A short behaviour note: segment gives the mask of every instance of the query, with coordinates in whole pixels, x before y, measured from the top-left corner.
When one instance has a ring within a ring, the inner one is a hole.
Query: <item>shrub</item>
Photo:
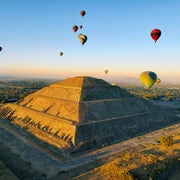
[[[105,177],[109,179],[120,180],[133,180],[133,176],[132,175],[128,170],[124,169],[120,166],[119,165],[118,166],[119,162],[120,161],[116,160],[112,162],[104,165],[99,169],[100,174],[104,174],[102,175],[107,176]]]
[[[160,145],[165,146],[172,146],[174,142],[173,137],[171,136],[163,136],[162,138],[161,136],[159,143],[160,141]]]

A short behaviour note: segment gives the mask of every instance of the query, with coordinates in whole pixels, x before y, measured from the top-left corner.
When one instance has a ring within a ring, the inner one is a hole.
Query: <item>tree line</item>
[[[29,94],[30,94],[54,82],[54,80],[0,80],[0,102],[3,103],[10,102],[14,102],[23,98]]]

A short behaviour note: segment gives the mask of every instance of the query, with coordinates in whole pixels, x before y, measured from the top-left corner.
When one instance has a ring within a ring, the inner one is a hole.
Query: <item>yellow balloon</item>
[[[114,82],[110,84],[113,86],[117,86],[117,83]]]
[[[107,74],[108,72],[107,68],[105,71],[104,69],[104,73]]]
[[[84,44],[87,40],[87,36],[83,34],[79,34],[78,37],[78,38],[82,45],[84,45]]]
[[[144,85],[146,89],[150,89],[156,81],[157,80],[157,76],[156,73],[155,73],[151,71],[146,71],[140,74],[140,80]]]
[[[161,83],[161,79],[159,78],[158,77],[155,83],[156,85],[157,83],[157,85]]]

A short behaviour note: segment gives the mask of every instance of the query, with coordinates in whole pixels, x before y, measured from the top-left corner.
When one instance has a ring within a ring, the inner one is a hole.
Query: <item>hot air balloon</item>
[[[2,51],[2,47],[0,47],[0,51]]]
[[[59,55],[62,56],[63,54],[63,52],[60,52]]]
[[[156,42],[159,38],[161,35],[161,31],[159,29],[155,29],[151,31],[151,36],[152,38],[155,42],[156,44]]]
[[[108,72],[107,68],[106,70],[105,68],[104,73],[107,74]]]
[[[81,30],[83,26],[81,25],[79,27]]]
[[[157,85],[161,83],[161,79],[159,78],[158,77],[155,83],[156,85],[157,83]]]
[[[151,71],[146,71],[140,74],[140,80],[144,85],[146,89],[150,89],[156,81],[157,80],[157,76],[156,73],[155,73]]]
[[[82,45],[84,45],[87,40],[87,36],[83,34],[79,34],[78,37],[78,38]]]
[[[83,9],[81,12],[80,10],[80,15],[83,17],[86,13]]]
[[[114,82],[110,84],[113,86],[117,86],[117,84],[118,83]]]
[[[75,33],[78,29],[78,26],[74,25],[72,28],[72,29]]]

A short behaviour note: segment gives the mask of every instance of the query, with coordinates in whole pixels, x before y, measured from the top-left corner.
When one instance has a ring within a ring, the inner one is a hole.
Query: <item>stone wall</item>
[[[37,136],[35,129],[38,128],[36,129],[42,130],[42,131],[47,133],[47,135],[51,134],[53,139],[53,136],[58,137],[72,145],[75,143],[75,135],[76,127],[73,122],[60,118],[50,115],[37,111],[21,106],[19,106],[15,104],[7,104],[0,109],[0,113],[1,117],[8,119],[14,122],[14,123],[26,128],[32,133],[36,136]],[[40,138],[43,140],[43,137]]]
[[[80,108],[79,112],[80,122],[83,123],[91,121],[97,121],[114,118],[124,116],[130,115],[138,113],[141,113],[154,110],[156,107],[146,101],[139,98],[123,98],[119,99],[113,99],[105,100],[80,102]]]
[[[76,136],[75,140],[76,138],[75,144],[77,144],[83,142],[85,143],[97,139],[103,139],[103,137],[111,137],[111,140],[119,141],[132,138],[146,133],[155,130],[160,129],[169,125],[175,124],[175,123],[179,122],[178,118],[174,118],[174,119],[162,115],[157,115],[157,113],[153,112],[149,112],[135,115],[134,115],[127,117],[122,118],[112,119],[105,121],[94,122],[86,123],[79,125],[77,125]]]
[[[37,95],[35,96],[33,96],[30,100],[23,104],[24,103],[20,103],[20,105],[29,108],[45,113],[53,115],[59,117],[68,119],[74,121],[79,122],[79,103],[75,101],[70,101],[62,99],[47,97],[49,96]]]

